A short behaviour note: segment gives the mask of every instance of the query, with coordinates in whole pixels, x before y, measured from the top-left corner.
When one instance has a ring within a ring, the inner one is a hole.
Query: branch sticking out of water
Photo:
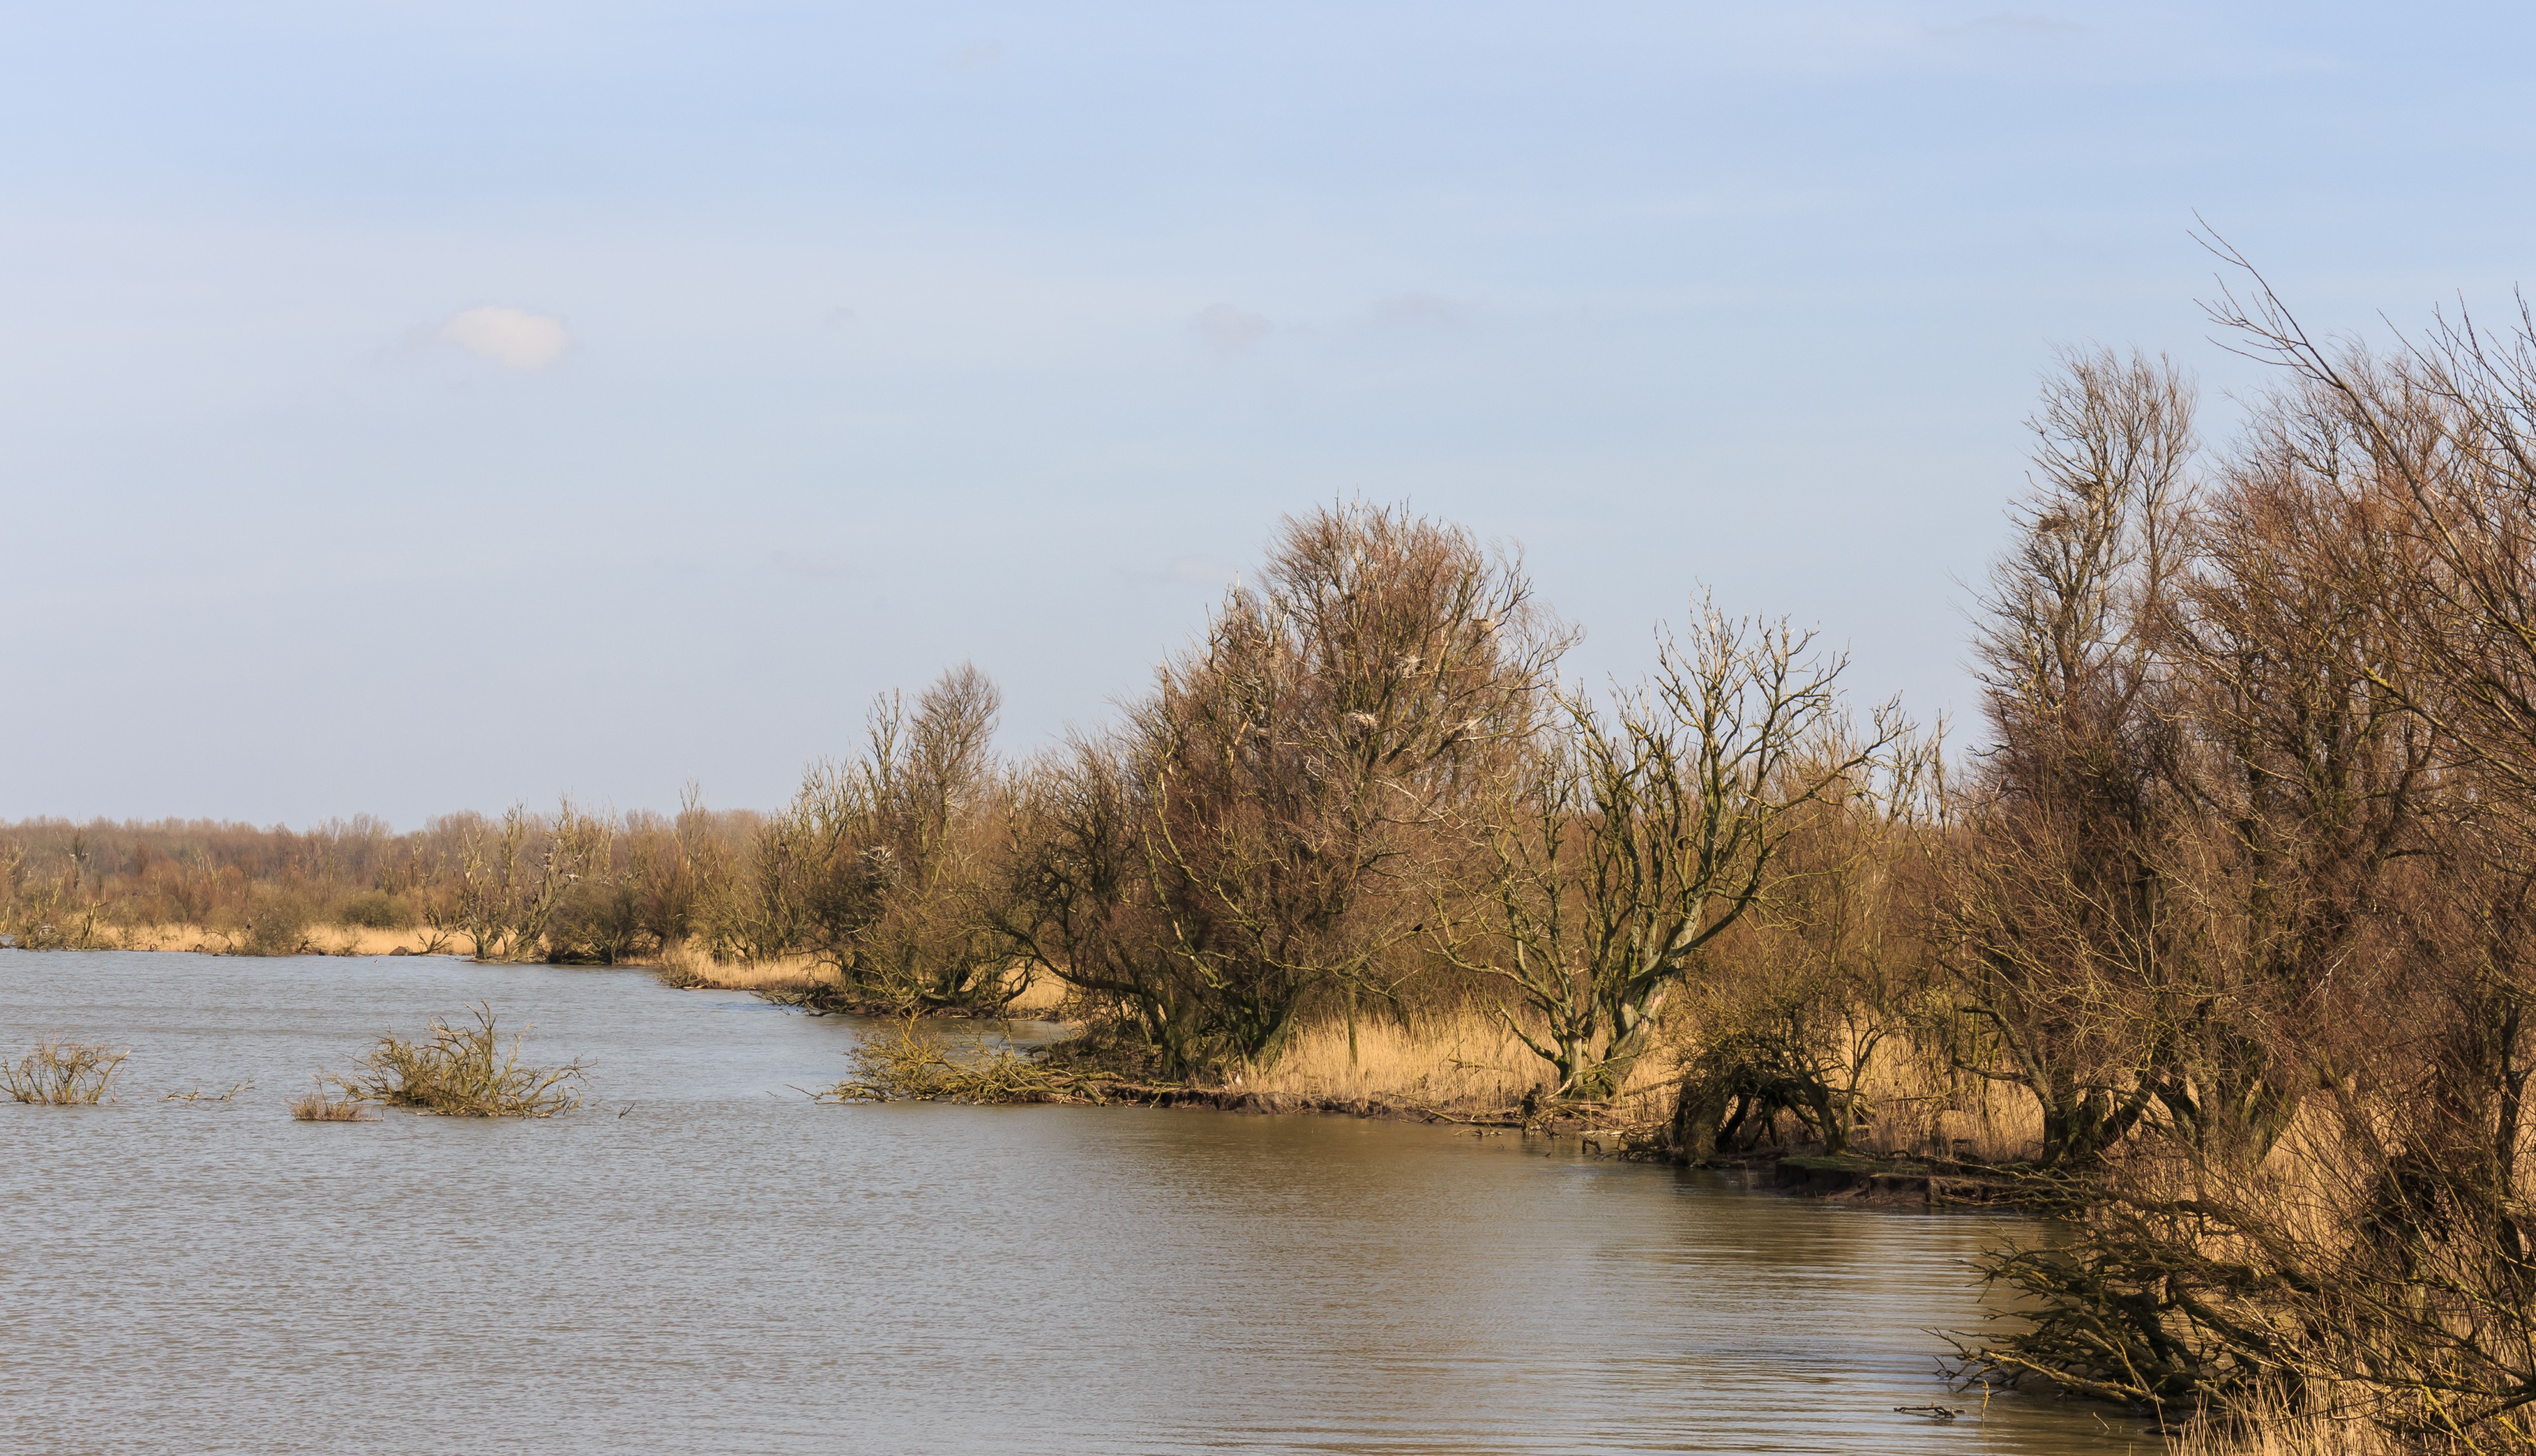
[[[250,1078],[233,1083],[223,1090],[216,1092],[200,1088],[166,1094],[161,1098],[162,1103],[184,1103],[190,1105],[229,1105],[243,1092],[252,1088],[254,1084]]]

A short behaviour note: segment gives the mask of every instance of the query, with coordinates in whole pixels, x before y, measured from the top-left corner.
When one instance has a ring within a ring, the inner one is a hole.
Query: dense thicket
[[[2392,356],[2316,348],[2267,296],[2229,321],[2286,371],[2231,451],[2193,461],[2184,387],[2163,364],[2077,358],[2047,398],[2036,490],[1996,582],[1982,643],[1992,741],[1964,799],[1942,905],[1951,985],[1992,1045],[1988,1075],[2014,1077],[2044,1112],[2037,1158],[2080,1219],[2068,1244],[2003,1255],[1994,1272],[2036,1298],[2039,1321],[1976,1350],[1976,1365],[2034,1373],[2172,1414],[2288,1404],[2435,1449],[2525,1448],[2536,1384],[2527,1232],[2529,936],[2536,821],[2524,690],[2536,682],[2535,338],[2492,342],[2462,323]]]
[[[414,931],[418,945],[483,957],[612,963],[701,934],[729,872],[756,832],[759,815],[705,811],[692,796],[678,815],[594,815],[567,803],[552,816],[515,808],[497,819],[471,812],[440,817],[419,831],[397,833],[365,815],[301,831],[207,821],[25,821],[0,827],[0,936],[23,948],[95,948],[151,942],[150,930],[177,925],[209,930],[215,943],[240,953],[284,955],[323,950],[314,932],[321,927]]]

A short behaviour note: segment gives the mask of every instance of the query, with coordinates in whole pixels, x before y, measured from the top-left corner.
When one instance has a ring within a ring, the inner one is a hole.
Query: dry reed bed
[[[1545,1067],[1493,1008],[1468,1005],[1396,1019],[1318,1020],[1298,1028],[1277,1060],[1213,1086],[1152,1081],[1042,1062],[987,1034],[948,1035],[935,1023],[896,1019],[852,1049],[856,1074],[819,1096],[828,1102],[929,1100],[973,1103],[1168,1101],[1263,1109],[1324,1110],[1480,1122],[1523,1122],[1537,1117],[1553,1085]],[[2040,1110],[2012,1089],[1952,1085],[1907,1054],[1878,1052],[1861,1088],[1870,1114],[1854,1151],[1869,1157],[2003,1165],[2027,1157],[2039,1142]],[[1617,1098],[1605,1104],[1557,1108],[1567,1120],[1647,1138],[1667,1114],[1681,1072],[1680,1052],[1668,1049],[1640,1060]]]
[[[836,981],[834,974],[804,956],[788,956],[756,961],[722,961],[701,947],[682,942],[669,948],[658,960],[658,975],[666,984],[683,989],[708,989],[803,994]]]
[[[467,948],[464,938],[424,927],[397,928],[314,923],[295,935],[295,943],[280,953],[336,956],[372,956],[463,953]],[[198,923],[168,922],[126,925],[100,922],[85,935],[79,949],[205,954],[266,953],[255,948],[247,928],[222,929]]]
[[[1490,1006],[1469,1005],[1396,1020],[1361,1019],[1353,1030],[1339,1017],[1305,1024],[1292,1035],[1280,1059],[1235,1082],[1243,1090],[1325,1108],[1426,1108],[1467,1115],[1510,1115],[1553,1091],[1549,1070]],[[2021,1089],[1951,1081],[1890,1041],[1871,1055],[1860,1091],[1867,1113],[1852,1151],[1865,1157],[2008,1164],[2030,1157],[2040,1144],[2041,1108]],[[1683,1072],[1684,1049],[1698,1039],[1678,1027],[1670,1040],[1635,1064],[1617,1096],[1607,1105],[1574,1108],[1584,1120],[1642,1131],[1667,1115]]]
[[[2188,1422],[2166,1437],[2170,1456],[2402,1456],[2404,1449],[2374,1423],[2332,1411],[2301,1411],[2276,1396],[2266,1396],[2238,1413],[2205,1415]]]

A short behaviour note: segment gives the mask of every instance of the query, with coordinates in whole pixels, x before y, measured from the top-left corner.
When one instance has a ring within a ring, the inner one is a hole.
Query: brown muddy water
[[[837,1081],[856,1024],[804,1017],[732,993],[670,991],[643,973],[477,966],[447,959],[282,960],[0,951],[0,1049],[55,1033],[131,1046],[118,1103],[93,1109],[0,1106],[7,1233],[0,1242],[0,1446],[23,1452],[1539,1452],[1703,1451],[2100,1453],[2155,1449],[2139,1424],[2050,1402],[1954,1396],[1934,1376],[1934,1329],[1969,1327],[1982,1312],[1961,1261],[2019,1225],[2002,1215],[1911,1213],[1795,1200],[1709,1175],[1586,1158],[1568,1144],[1340,1118],[1151,1109],[815,1106],[793,1089]],[[539,1055],[595,1061],[594,1106],[552,1122],[482,1122],[388,1113],[376,1124],[296,1124],[285,1108],[315,1070],[485,997]],[[254,1080],[225,1107],[160,1099]],[[1939,1402],[1968,1411],[1951,1425],[1892,1409]]]

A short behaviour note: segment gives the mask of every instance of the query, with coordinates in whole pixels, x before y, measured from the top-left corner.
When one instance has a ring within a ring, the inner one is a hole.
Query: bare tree
[[[2191,391],[2171,364],[2103,352],[2066,355],[2031,424],[2036,440],[2032,493],[2014,511],[2018,539],[1994,572],[1976,647],[1991,735],[1948,899],[1964,1007],[1982,1034],[1965,1069],[2024,1085],[2043,1106],[2045,1161],[2090,1158],[2123,1136],[2152,1102],[2147,1073],[2163,1054],[2174,1007],[2168,991],[2190,960],[2197,919],[2173,893],[2178,798],[2173,678],[2162,641],[2187,567],[2192,496],[2185,474],[2193,447]]]
[[[1717,1149],[1774,1134],[1780,1112],[1794,1116],[1800,1136],[1839,1155],[1870,1113],[1868,1079],[1879,1051],[1911,1033],[1929,981],[1927,918],[1929,842],[1944,832],[1948,805],[1940,735],[1898,732],[1880,753],[1870,753],[1845,726],[1835,724],[1807,743],[1785,777],[1790,786],[1822,785],[1807,800],[1789,805],[1785,838],[1751,912],[1712,954],[1719,972],[1693,980],[1687,1017],[1699,1030],[1674,1114],[1673,1151],[1685,1162],[1703,1162]]]
[[[1831,756],[1807,759],[1836,716],[1835,682],[1845,660],[1813,655],[1811,635],[1778,624],[1734,620],[1703,601],[1688,642],[1661,635],[1657,671],[1648,688],[1618,694],[1608,713],[1572,696],[1564,700],[1564,734],[1543,749],[1511,797],[1480,803],[1468,826],[1485,848],[1478,905],[1460,913],[1451,894],[1434,904],[1435,942],[1456,965],[1500,979],[1523,1011],[1499,1007],[1506,1023],[1553,1070],[1558,1100],[1604,1100],[1616,1094],[1649,1045],[1656,1018],[1711,943],[1753,907],[1798,807],[1814,801],[1882,751],[1902,728],[1890,707],[1877,710],[1866,738]]]
[[[2416,638],[2408,607],[2425,561],[2391,531],[2403,508],[2333,400],[2307,388],[2257,402],[2247,438],[2223,466],[2197,522],[2194,568],[2167,636],[2178,678],[2173,707],[2185,735],[2176,782],[2187,798],[2176,833],[2196,840],[2194,896],[2208,926],[2155,1089],[2175,1131],[2191,1139],[2231,1138],[2256,1160],[2282,1134],[2317,1074],[2318,1040],[2307,1029],[2331,1002],[2334,984],[2382,977],[2408,937],[2409,862],[2436,852],[2430,814],[2443,780],[2437,731],[2407,704],[2419,691],[2391,686]]]
[[[877,700],[868,719],[866,750],[851,762],[814,765],[790,809],[765,827],[758,846],[756,907],[767,944],[809,954],[838,973],[835,989],[813,992],[809,1002],[820,1007],[991,1010],[1006,1004],[1027,985],[1026,974],[1000,935],[987,899],[1000,878],[995,859],[1008,789],[991,750],[1000,694],[974,665],[951,668],[910,706],[895,692]]]
[[[1386,955],[1418,932],[1428,866],[1445,851],[1444,816],[1456,805],[1481,799],[1533,734],[1564,635],[1539,612],[1518,561],[1486,552],[1461,530],[1394,508],[1328,508],[1287,521],[1256,589],[1230,592],[1199,650],[1171,663],[1117,736],[1078,742],[1031,818],[1053,836],[1023,859],[1040,912],[1024,937],[1041,961],[1086,991],[1127,1005],[1171,1069],[1234,1068],[1275,1055],[1305,999],[1318,992],[1387,994]]]

